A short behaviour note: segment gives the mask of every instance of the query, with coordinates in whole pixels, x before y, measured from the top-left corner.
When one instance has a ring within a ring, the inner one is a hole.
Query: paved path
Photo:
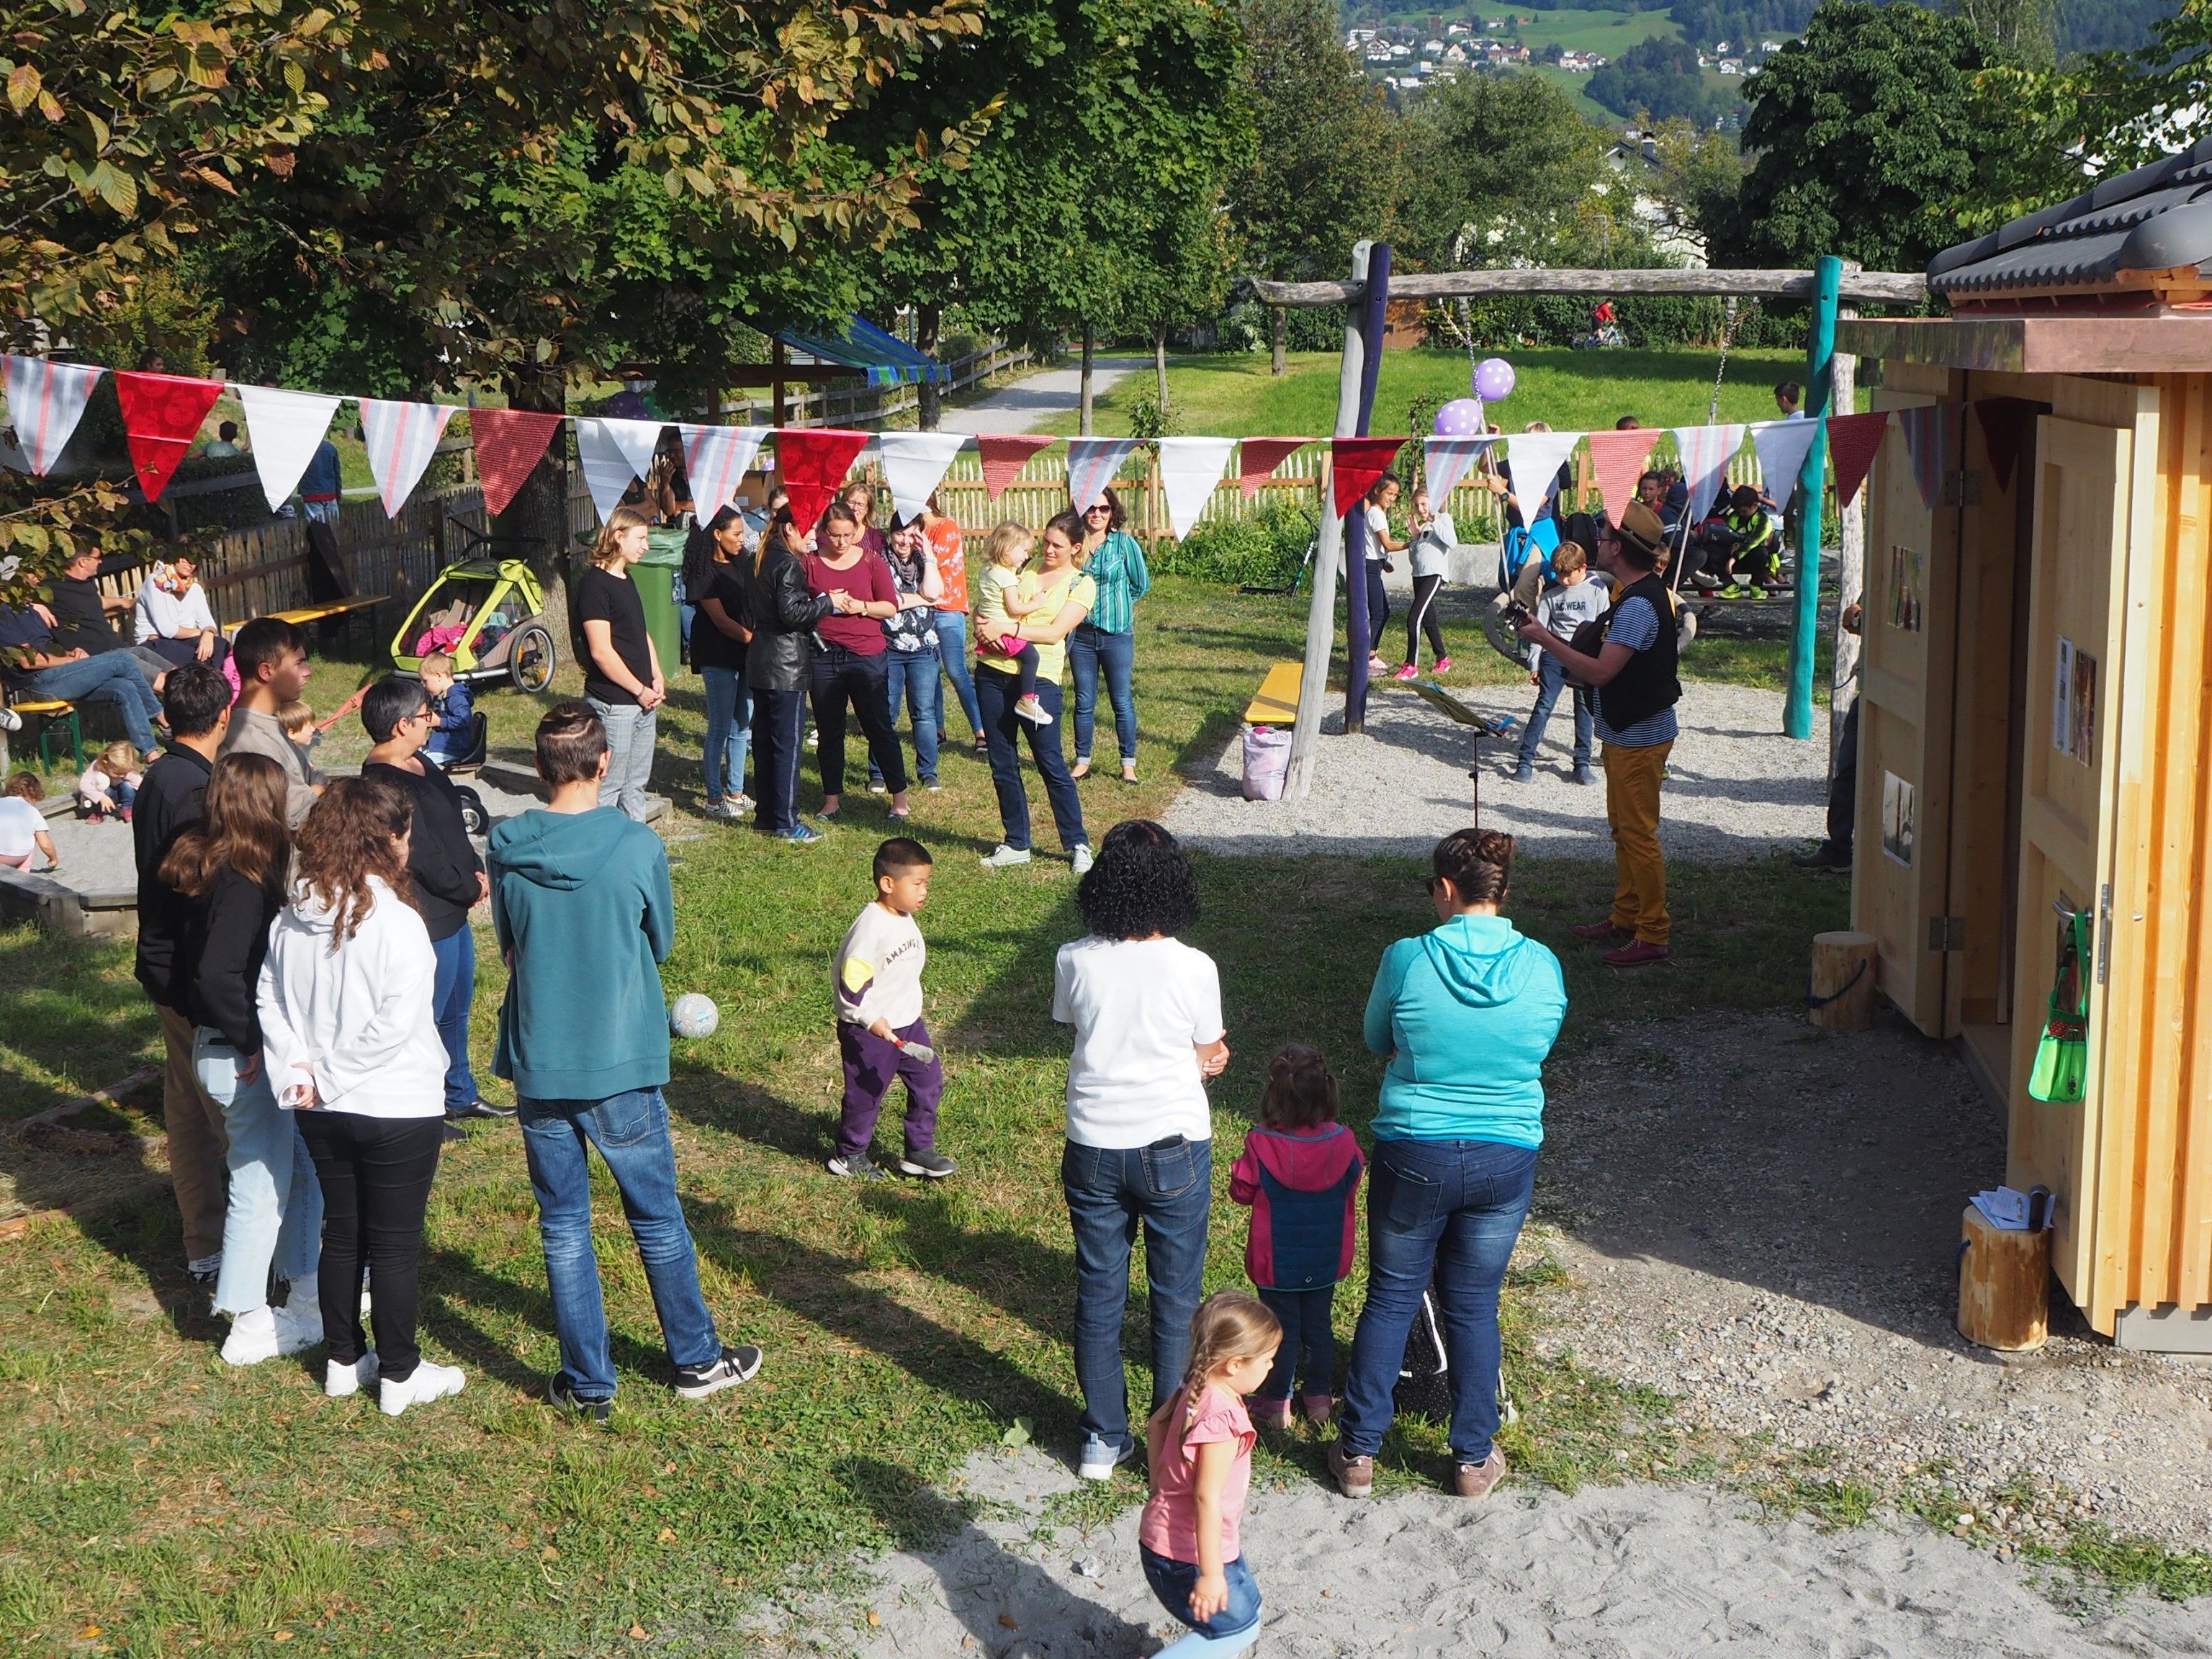
[[[977,434],[1022,433],[1035,430],[1053,416],[1077,410],[1079,404],[1081,375],[1079,365],[1031,374],[976,404],[944,411],[940,423],[943,431]],[[1151,367],[1150,360],[1143,357],[1094,357],[1093,395],[1102,395],[1128,374]]]

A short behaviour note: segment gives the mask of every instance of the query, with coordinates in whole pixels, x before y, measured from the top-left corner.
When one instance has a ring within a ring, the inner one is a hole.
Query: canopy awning
[[[945,366],[857,315],[851,319],[848,331],[842,339],[786,329],[776,336],[793,355],[795,366],[808,361],[843,368],[859,373],[869,386],[890,386],[945,381],[951,377]]]

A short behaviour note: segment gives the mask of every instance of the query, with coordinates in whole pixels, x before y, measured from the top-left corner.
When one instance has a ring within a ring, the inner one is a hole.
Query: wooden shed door
[[[2132,430],[2045,416],[2039,420],[2035,482],[2014,978],[2008,1181],[2021,1189],[2039,1182],[2058,1195],[2052,1264],[2077,1301],[2087,1305],[2094,1241],[2076,1218],[2094,1209],[2103,993],[2100,967],[2109,957],[2112,781],[2117,769],[2123,616],[2118,597],[2127,579]],[[2061,905],[2093,912],[2089,994],[2090,1085],[2087,1102],[2069,1105],[2032,1101],[2026,1092],[2057,966]]]
[[[1945,955],[1952,946],[1947,926],[1953,694],[1958,572],[1956,507],[1929,508],[1921,497],[1903,432],[1893,422],[1885,437],[1870,484],[1860,702],[1860,750],[1853,890],[1854,926],[1876,939],[1879,988],[1923,1033],[1946,1036]],[[1929,399],[1894,395],[1878,398],[1878,406],[1898,407]]]

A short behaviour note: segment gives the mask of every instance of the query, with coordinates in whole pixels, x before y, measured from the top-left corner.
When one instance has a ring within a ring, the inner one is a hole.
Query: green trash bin
[[[682,670],[682,628],[678,593],[688,531],[657,528],[648,532],[648,552],[631,568],[630,578],[636,584],[647,624],[659,659],[664,679],[672,686]]]

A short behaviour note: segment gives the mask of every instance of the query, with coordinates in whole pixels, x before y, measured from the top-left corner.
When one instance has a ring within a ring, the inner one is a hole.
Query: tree
[[[1709,125],[1732,108],[1735,100],[1729,94],[1706,87],[1697,49],[1686,40],[1654,35],[1635,46],[1592,74],[1585,89],[1590,99],[1625,117],[1646,117],[1656,121],[1686,120]]]

